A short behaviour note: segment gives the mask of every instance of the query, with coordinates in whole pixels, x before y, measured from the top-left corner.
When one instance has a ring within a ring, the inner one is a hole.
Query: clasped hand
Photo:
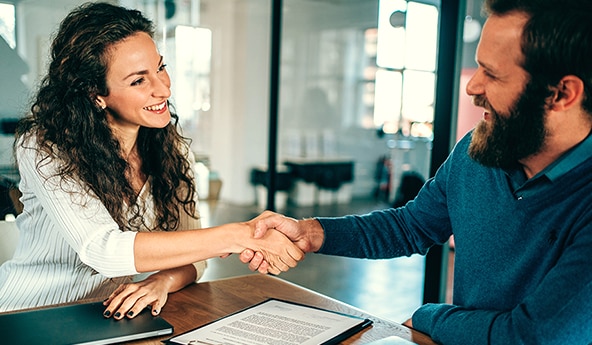
[[[314,236],[313,231],[309,232],[306,226],[302,225],[302,221],[297,220],[271,211],[264,211],[262,214],[252,220],[254,228],[254,238],[263,238],[271,234],[279,232],[286,236],[290,240],[303,252],[311,252],[317,250],[318,244],[314,244]],[[263,274],[270,273],[274,274],[276,269],[275,264],[269,261],[269,256],[263,252],[250,247],[246,249],[240,254],[240,261],[248,265],[249,269],[253,271],[258,271]],[[322,241],[322,235],[317,237]],[[316,223],[316,220],[309,221]]]
[[[262,258],[266,264],[264,273],[278,274],[291,268],[296,266],[298,262],[303,259],[304,255],[303,251],[284,234],[274,229],[258,233],[256,226],[260,223],[261,217],[267,216],[265,213],[246,223],[251,227],[251,237],[241,254],[241,259],[244,252],[249,252],[258,253],[258,257]]]

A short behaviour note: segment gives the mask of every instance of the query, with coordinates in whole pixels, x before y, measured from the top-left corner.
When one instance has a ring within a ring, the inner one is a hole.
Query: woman
[[[88,3],[74,10],[62,22],[51,49],[51,65],[31,108],[31,114],[20,121],[15,142],[15,151],[21,176],[20,187],[24,209],[16,220],[21,234],[14,258],[0,267],[0,311],[11,310],[92,298],[105,298],[105,316],[119,319],[136,315],[149,304],[155,316],[165,303],[167,295],[199,279],[205,267],[204,259],[240,252],[247,248],[263,251],[274,264],[275,274],[295,266],[303,254],[284,236],[276,231],[263,240],[252,240],[252,222],[230,224],[208,229],[195,230],[199,225],[191,154],[186,140],[178,132],[176,115],[169,109],[170,81],[163,60],[154,43],[152,23],[136,11],[103,3]],[[132,283],[131,276],[141,272],[156,272],[142,282]]]

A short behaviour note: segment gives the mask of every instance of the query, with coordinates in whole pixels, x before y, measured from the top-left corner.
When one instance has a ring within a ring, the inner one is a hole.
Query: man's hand
[[[270,229],[270,231],[266,231],[260,238],[252,238],[245,245],[245,250],[252,250],[262,256],[267,265],[266,271],[273,274],[278,274],[296,266],[298,262],[305,256],[301,249],[282,233],[274,229]]]
[[[254,224],[254,238],[260,238],[264,236],[269,229],[275,229],[287,236],[294,244],[304,252],[313,252],[319,249],[323,242],[324,236],[322,228],[319,222],[313,219],[299,220],[269,211],[265,211],[248,223]],[[253,271],[258,271],[265,274],[270,272],[270,266],[261,253],[248,249],[241,253],[239,257],[242,263],[249,263],[249,269]]]
[[[297,220],[271,211],[264,211],[262,214],[250,221],[254,223],[254,237],[257,238],[263,237],[266,232],[270,229],[274,229],[280,231],[299,247],[304,252],[313,252],[318,250],[321,246],[324,238],[323,230],[319,222],[314,219]]]

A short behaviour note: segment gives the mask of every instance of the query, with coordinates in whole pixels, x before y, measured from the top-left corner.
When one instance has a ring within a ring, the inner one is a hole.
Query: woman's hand
[[[187,265],[178,268],[160,271],[149,276],[144,280],[139,282],[120,285],[103,303],[107,307],[104,313],[105,317],[113,317],[118,320],[125,317],[132,318],[144,310],[147,306],[151,306],[151,311],[154,316],[158,315],[167,301],[169,293],[177,291],[195,280],[196,276],[196,271],[194,265]]]

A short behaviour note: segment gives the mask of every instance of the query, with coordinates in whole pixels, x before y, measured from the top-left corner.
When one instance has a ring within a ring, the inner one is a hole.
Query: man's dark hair
[[[574,0],[486,0],[484,6],[485,14],[501,16],[514,12],[524,13],[528,18],[523,31],[521,44],[524,57],[521,65],[534,81],[545,85],[549,88],[554,88],[565,75],[575,75],[583,81],[585,89],[582,107],[592,116],[592,64],[589,59],[592,54],[592,1]]]

